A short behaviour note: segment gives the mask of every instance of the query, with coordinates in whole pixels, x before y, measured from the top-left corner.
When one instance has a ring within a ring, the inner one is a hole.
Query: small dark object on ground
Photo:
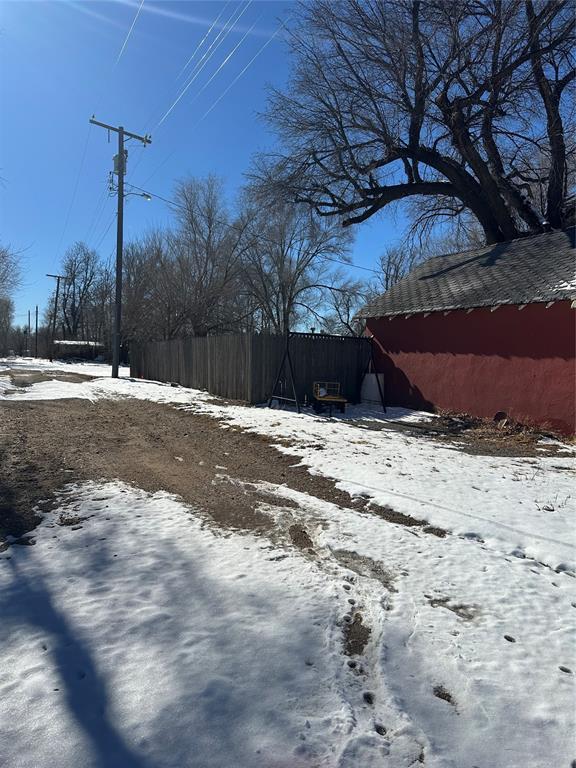
[[[515,638],[509,635],[504,635],[504,639],[511,643],[515,643],[516,642]]]
[[[361,613],[354,613],[352,621],[344,622],[344,649],[347,656],[362,655],[371,633],[371,628],[363,623],[363,618]]]
[[[469,621],[475,618],[479,610],[473,605],[469,605],[458,603],[450,604],[450,598],[446,597],[427,597],[428,601],[433,608],[440,607],[446,608],[465,620]]]
[[[388,506],[381,506],[373,503],[369,503],[364,506],[363,512],[372,514],[389,522],[409,527],[420,528],[425,533],[434,535],[440,538],[444,538],[448,535],[448,531],[438,527],[428,525],[427,521],[407,515]]]
[[[364,692],[363,697],[364,701],[369,705],[373,705],[375,701],[375,697],[374,693],[370,692]]]
[[[434,696],[447,702],[454,706],[455,704],[454,700],[450,692],[441,685],[438,685],[433,688],[433,692]]]
[[[300,524],[294,524],[289,527],[288,531],[293,544],[300,549],[306,551],[313,550],[313,543],[307,531]]]
[[[69,517],[64,514],[61,514],[57,522],[61,526],[71,526],[69,527],[77,526],[86,519],[79,516],[71,516]]]
[[[447,534],[446,530],[443,529],[436,526],[430,526],[426,526],[422,529],[425,533],[429,534],[434,535],[440,538],[445,538]]]
[[[397,591],[393,585],[395,574],[390,572],[379,562],[367,556],[361,555],[354,551],[344,550],[332,550],[332,553],[339,563],[361,576],[378,580],[385,588],[392,592]]]

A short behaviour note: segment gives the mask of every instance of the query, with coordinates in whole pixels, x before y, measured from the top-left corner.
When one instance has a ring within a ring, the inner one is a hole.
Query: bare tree
[[[408,245],[406,246],[395,246],[387,248],[380,256],[379,261],[380,273],[375,282],[377,288],[382,292],[387,290],[396,283],[403,277],[410,272],[412,268],[424,258],[422,252],[413,246]]]
[[[164,235],[159,232],[154,232],[127,244],[124,250],[123,265],[123,318],[122,329],[123,337],[128,340],[143,340],[163,338],[162,332],[158,327],[158,315],[161,310],[157,302],[158,295],[156,273],[158,262],[165,258]]]
[[[14,316],[14,306],[12,300],[6,296],[2,297],[0,295],[0,354],[7,354],[9,350],[10,333]]]
[[[127,339],[167,339],[189,335],[203,335],[216,332],[222,333],[244,328],[251,313],[241,282],[246,223],[241,217],[232,215],[224,198],[222,182],[214,177],[203,179],[188,179],[179,183],[174,196],[175,228],[170,231],[155,231],[126,246],[124,263],[124,289],[125,297],[124,334]]]
[[[187,309],[186,324],[189,334],[200,335],[216,331],[226,331],[236,327],[243,311],[238,306],[238,282],[244,245],[243,236],[245,228],[245,222],[232,215],[224,198],[222,180],[210,176],[201,180],[192,179],[180,183],[176,190],[176,200],[179,206],[175,210],[178,226],[170,240],[175,263],[183,281],[182,286]]]
[[[6,354],[9,350],[11,342],[11,330],[14,317],[14,306],[11,296],[15,289],[18,285],[20,276],[17,258],[11,249],[5,246],[0,246],[0,354]]]
[[[300,5],[299,20],[290,39],[297,66],[286,93],[274,92],[268,116],[287,146],[285,154],[263,160],[255,174],[314,208],[319,215],[343,217],[343,225],[361,223],[394,202],[411,199],[423,206],[416,214],[417,225],[425,227],[470,212],[480,222],[487,243],[509,240],[523,233],[565,226],[567,196],[575,149],[571,136],[573,100],[568,97],[575,75],[572,51],[575,21],[570,1],[462,0],[456,3],[443,0],[318,0]]]
[[[361,308],[377,295],[378,291],[375,286],[366,281],[353,280],[343,278],[327,292],[322,325],[322,329],[329,333],[356,336],[360,336],[364,333],[365,322],[357,317]]]
[[[19,282],[20,275],[17,257],[15,253],[8,247],[0,245],[0,297],[9,297],[17,286]]]
[[[89,302],[90,294],[98,272],[99,260],[97,253],[81,242],[76,242],[65,254],[62,265],[62,272],[66,279],[62,281],[61,292],[60,317],[63,333],[71,339],[77,339],[84,322],[84,312]]]
[[[100,262],[98,266],[95,277],[84,305],[83,314],[82,335],[84,339],[101,342],[106,350],[111,351],[113,301],[115,281],[114,271],[110,262]]]
[[[349,244],[349,238],[336,223],[319,220],[306,206],[277,201],[264,203],[264,192],[252,189],[248,196],[258,203],[245,215],[248,221],[242,280],[260,315],[262,330],[281,333],[293,327],[306,316],[322,323],[322,304],[327,291],[332,290],[332,257],[343,258]]]

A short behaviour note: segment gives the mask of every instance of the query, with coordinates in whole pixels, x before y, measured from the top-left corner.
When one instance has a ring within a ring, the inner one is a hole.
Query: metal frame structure
[[[273,400],[280,402],[296,403],[297,413],[301,413],[301,404],[297,392],[291,355],[290,354],[290,339],[294,337],[305,337],[316,336],[321,339],[323,334],[312,334],[293,331],[287,331],[285,335],[285,346],[282,359],[278,369],[267,405],[271,407]],[[385,397],[379,377],[376,371],[374,352],[374,336],[363,337],[366,342],[370,344],[370,357],[362,375],[362,379],[368,373],[371,366],[376,376],[376,380],[381,403],[384,413],[386,413]],[[276,390],[281,379],[286,363],[288,363],[288,371],[293,397],[287,397],[285,393],[277,395]]]
[[[288,402],[292,402],[296,404],[297,412],[301,413],[301,406],[296,389],[292,361],[290,353],[290,339],[293,335],[297,335],[297,332],[287,331],[285,335],[285,347],[283,355],[272,389],[271,394],[268,400],[268,406],[270,408],[273,400]],[[294,397],[290,398],[283,395],[276,395],[276,390],[281,378],[284,367],[286,362],[288,362],[288,369]]]

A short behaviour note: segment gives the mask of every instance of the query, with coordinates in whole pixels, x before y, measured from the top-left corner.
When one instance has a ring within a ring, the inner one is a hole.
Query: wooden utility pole
[[[37,359],[38,355],[38,305],[36,305],[35,310],[35,356]]]
[[[58,301],[59,294],[60,280],[66,280],[66,276],[59,275],[47,274],[46,276],[56,279],[57,282],[52,323],[52,328],[50,350],[50,362],[54,361],[53,360],[54,352],[54,347],[56,324]]]
[[[29,358],[31,351],[31,313],[29,309],[28,311],[28,324],[27,345],[27,355]]]
[[[124,148],[125,139],[135,139],[146,145],[151,143],[151,139],[148,135],[142,136],[126,131],[123,126],[115,127],[100,122],[91,117],[90,123],[114,132],[118,133],[118,153],[115,163],[114,171],[118,177],[117,202],[117,233],[116,256],[115,305],[113,339],[112,378],[118,378],[120,355],[121,329],[122,279],[123,231],[124,178],[126,171],[126,164],[127,152]]]

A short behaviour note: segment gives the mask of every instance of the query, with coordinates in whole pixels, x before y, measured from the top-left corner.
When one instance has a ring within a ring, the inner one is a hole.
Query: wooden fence
[[[266,401],[270,395],[285,350],[285,337],[260,334],[244,334],[200,337],[134,344],[130,348],[130,362],[131,376],[166,382],[175,382],[187,387],[205,390],[213,394],[250,403],[260,403]],[[313,381],[340,381],[342,394],[351,402],[359,402],[362,378],[370,359],[371,349],[369,339],[315,334],[296,334],[289,340],[298,397],[303,401],[312,397]],[[276,393],[292,396],[286,365]]]

